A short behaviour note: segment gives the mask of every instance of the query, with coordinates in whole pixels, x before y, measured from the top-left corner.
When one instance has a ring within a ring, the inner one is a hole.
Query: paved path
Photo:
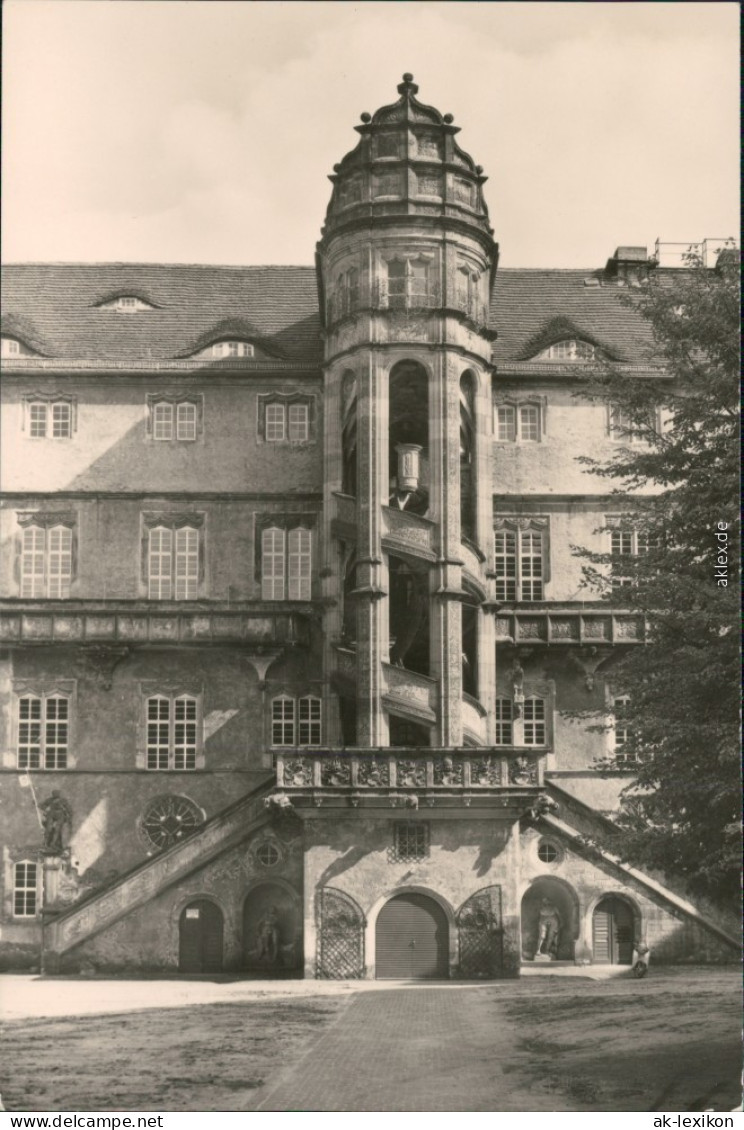
[[[556,1095],[533,1095],[519,1083],[519,1072],[514,1072],[515,1026],[507,1021],[496,996],[481,987],[450,992],[444,987],[406,989],[398,988],[355,996],[330,1029],[263,1099],[257,1109],[265,1112],[316,1111],[414,1111],[501,1111],[576,1110],[576,1103],[564,1106]]]

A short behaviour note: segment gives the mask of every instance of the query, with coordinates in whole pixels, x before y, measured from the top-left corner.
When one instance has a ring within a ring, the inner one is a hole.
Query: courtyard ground
[[[0,1011],[6,1020],[0,1062],[0,1090],[8,1111],[681,1111],[734,1109],[741,1101],[741,1004],[738,968],[657,968],[643,981],[576,971],[570,976],[526,976],[522,980],[473,984],[262,982],[224,979],[163,981],[6,977],[0,979]]]

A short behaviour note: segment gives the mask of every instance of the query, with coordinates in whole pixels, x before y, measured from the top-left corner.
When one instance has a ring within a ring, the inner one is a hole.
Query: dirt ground
[[[472,986],[453,1002],[478,994],[480,1023],[493,1026],[502,1048],[507,1029],[508,1057],[501,1053],[499,1093],[488,1094],[493,1080],[485,1071],[476,1109],[681,1111],[734,1109],[741,1101],[741,1004],[738,969],[657,969],[643,982],[622,978],[599,981],[576,977],[536,977]],[[183,982],[174,982],[180,995],[177,1006],[101,1015],[36,1017],[6,1021],[0,1055],[0,1090],[8,1111],[254,1111],[281,1077],[286,1077],[326,1032],[340,1032],[348,1005],[357,998],[356,985],[334,992],[326,982],[316,996],[307,982],[276,997],[248,996],[206,1005],[183,1001]],[[458,993],[457,985],[416,985],[416,993]],[[525,1106],[505,1106],[504,1087],[525,1096]],[[406,1035],[382,1027],[378,1039],[390,1045]],[[375,991],[375,984],[359,986],[359,992]],[[405,1043],[394,1054],[405,1056]]]

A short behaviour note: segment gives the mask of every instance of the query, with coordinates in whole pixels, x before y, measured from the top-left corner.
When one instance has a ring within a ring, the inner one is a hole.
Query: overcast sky
[[[734,3],[655,3],[358,2],[163,0],[7,0],[3,6],[3,254],[6,261],[148,261],[242,264],[311,263],[330,191],[327,173],[356,142],[359,114],[393,101],[402,72],[413,71],[421,100],[455,115],[460,144],[485,168],[490,215],[506,266],[599,266],[618,244],[652,244],[655,238],[692,241],[738,233],[739,91],[738,5]]]

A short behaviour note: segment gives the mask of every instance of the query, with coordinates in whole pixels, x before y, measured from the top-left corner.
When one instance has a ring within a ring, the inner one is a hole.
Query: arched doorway
[[[223,915],[219,907],[209,899],[196,899],[188,904],[181,912],[179,924],[179,971],[183,973],[214,973],[221,972],[223,968]]]
[[[445,912],[434,899],[419,893],[407,893],[392,897],[381,909],[376,922],[375,939],[377,979],[413,979],[448,977],[448,924]]]
[[[595,964],[611,964],[630,965],[632,960],[634,933],[634,920],[632,908],[625,900],[616,896],[606,896],[600,900],[593,912],[592,923],[593,959]]]
[[[278,883],[266,882],[254,887],[246,897],[243,914],[243,942],[244,964],[247,969],[274,975],[299,968],[302,961],[302,930],[298,899],[290,889]]]
[[[532,882],[522,898],[521,911],[522,960],[573,960],[578,926],[578,904],[575,894],[567,884],[551,877],[539,877]]]

